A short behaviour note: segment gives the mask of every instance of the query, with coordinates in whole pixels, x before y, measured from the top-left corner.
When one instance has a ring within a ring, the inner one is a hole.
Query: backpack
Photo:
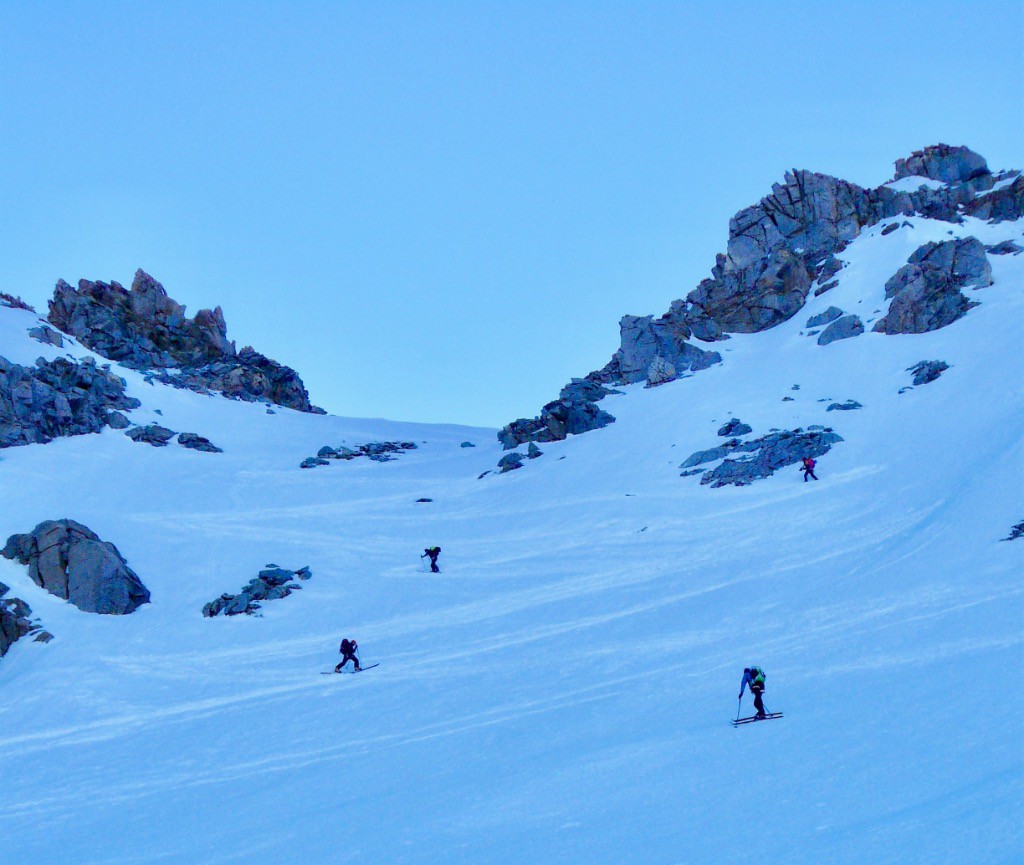
[[[752,667],[750,670],[750,684],[752,691],[755,686],[763,689],[765,685],[766,674],[758,667]]]

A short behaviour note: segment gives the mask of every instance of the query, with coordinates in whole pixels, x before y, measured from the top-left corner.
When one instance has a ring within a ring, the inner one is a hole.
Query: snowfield
[[[152,593],[152,603],[124,618],[84,613],[35,586],[21,565],[0,558],[0,577],[56,637],[48,645],[21,640],[0,663],[0,819],[6,863],[105,865],[112,863],[447,863],[850,863],[1013,863],[1024,861],[1024,718],[1017,684],[1024,659],[1024,542],[999,542],[1024,515],[1024,255],[989,255],[995,284],[969,293],[982,303],[948,328],[922,335],[884,336],[869,330],[885,309],[883,285],[925,241],[976,235],[984,244],[1022,237],[1020,223],[952,225],[916,217],[886,237],[877,224],[845,249],[838,284],[780,327],[716,344],[724,363],[659,388],[629,387],[600,403],[617,423],[567,441],[541,445],[543,456],[506,475],[488,474],[502,454],[493,430],[307,415],[147,384],[139,373],[118,369],[142,404],[131,420],[207,435],[224,454],[145,446],[115,431],[0,451],[0,542],[47,519],[73,517],[116,545]],[[822,423],[844,437],[818,464],[819,482],[803,483],[796,466],[746,487],[710,488],[678,472],[690,453],[722,443],[715,430],[733,416],[753,426],[754,435]],[[240,588],[270,562],[314,572],[298,593],[264,605],[261,617],[202,618],[203,603]],[[301,471],[298,463],[322,446],[413,439],[419,448],[384,464],[362,459]],[[26,336],[37,316],[4,308],[0,313],[0,354],[17,363],[87,350],[43,346]],[[767,670],[766,705],[784,719],[732,729],[742,669],[754,662]],[[832,304],[863,317],[867,334],[819,347],[804,322]],[[381,666],[358,676],[329,676],[343,635],[359,640],[363,661]],[[911,389],[910,365],[940,359],[951,366],[937,381]],[[419,554],[432,543],[442,547],[439,575],[428,574]],[[863,409],[826,412],[827,405],[849,399]]]

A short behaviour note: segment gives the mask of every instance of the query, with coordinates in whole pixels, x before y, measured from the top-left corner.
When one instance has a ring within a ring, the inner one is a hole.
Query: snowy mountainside
[[[912,215],[895,232],[869,226],[842,251],[838,284],[781,325],[718,343],[723,362],[654,388],[632,383],[604,400],[617,422],[543,447],[520,471],[479,477],[503,454],[492,430],[335,418],[177,390],[114,364],[140,406],[130,420],[197,432],[224,449],[221,455],[139,444],[115,429],[0,451],[4,537],[61,516],[77,519],[117,545],[152,593],[152,602],[126,617],[87,614],[35,586],[21,565],[0,558],[0,579],[56,637],[48,645],[20,639],[0,662],[0,817],[10,860],[40,863],[227,863],[740,862],[1011,863],[1022,857],[1022,722],[1012,687],[1022,654],[1024,542],[1000,542],[1024,515],[1024,366],[1019,349],[1024,317],[1024,254],[988,255],[993,285],[968,292],[980,304],[946,327],[922,334],[874,334],[870,323],[885,311],[884,284],[923,243],[958,237],[1024,243],[1022,223],[945,222]],[[747,486],[712,489],[679,472],[689,454],[722,442],[717,430],[733,416],[763,433],[822,425],[843,437],[819,462],[817,484],[789,467]],[[264,605],[261,616],[203,619],[202,604],[242,585],[268,563],[313,569],[301,591]],[[28,339],[32,313],[0,308],[0,353],[13,363],[90,353],[75,343],[60,349]],[[419,446],[388,463],[355,460],[304,471],[297,464],[320,446],[409,439]],[[732,730],[740,673],[753,662],[768,671],[765,702],[784,719]],[[805,321],[832,305],[859,312],[867,331],[820,347]],[[328,676],[342,635],[358,638],[364,662],[381,666],[359,676]],[[942,360],[950,366],[936,381],[906,389],[920,360]],[[436,542],[443,573],[427,574],[418,555]],[[828,412],[848,399],[863,408]]]

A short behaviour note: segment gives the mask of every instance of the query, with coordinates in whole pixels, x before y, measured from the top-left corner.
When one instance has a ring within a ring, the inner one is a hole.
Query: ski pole
[[[739,700],[736,720],[738,721],[741,713],[742,697],[740,697]]]

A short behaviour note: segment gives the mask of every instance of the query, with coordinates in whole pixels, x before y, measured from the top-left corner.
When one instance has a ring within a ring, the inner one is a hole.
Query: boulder
[[[537,458],[543,455],[543,451],[540,450],[535,443],[531,441],[529,444],[527,452],[527,458],[532,460]]]
[[[806,328],[814,328],[829,324],[839,318],[843,315],[843,311],[835,306],[830,306],[824,311],[807,319]]]
[[[864,406],[855,400],[850,399],[842,403],[832,403],[827,407],[826,411],[843,411],[858,410]]]
[[[504,456],[499,460],[498,465],[501,473],[506,473],[523,467],[524,455],[518,452],[513,452]]]
[[[197,434],[188,432],[183,432],[178,434],[177,442],[181,446],[190,449],[211,453],[222,453],[223,450],[210,442],[207,438]]]
[[[59,348],[63,348],[63,339],[60,333],[45,325],[42,325],[28,330],[29,336],[42,343]]]
[[[893,298],[887,314],[875,324],[874,331],[889,334],[922,333],[942,328],[956,320],[977,304],[961,293],[961,288],[980,288],[991,284],[991,269],[982,244],[975,237],[922,245],[910,258],[907,264],[888,280],[885,286],[886,297]]]
[[[307,469],[319,466],[329,465],[329,461],[325,459],[317,457],[310,457],[303,460],[300,464],[300,468]]]
[[[131,426],[131,421],[123,413],[113,410],[107,413],[106,422],[109,427],[116,430],[123,430]]]
[[[988,253],[996,255],[1018,254],[1024,252],[1024,248],[1011,240],[1006,240],[986,248]]]
[[[909,157],[896,160],[894,180],[899,180],[906,177],[923,177],[949,184],[965,182],[990,174],[985,158],[963,146],[951,146],[941,143],[914,152]]]
[[[69,519],[42,522],[31,533],[11,536],[0,554],[28,566],[31,580],[53,594],[69,601],[83,611],[104,614],[127,615],[150,600],[151,595],[112,543],[103,541],[87,527]]]
[[[817,344],[823,346],[836,341],[857,336],[864,332],[864,325],[857,315],[849,314],[835,320],[818,336]]]
[[[460,443],[460,448],[472,448],[476,447],[475,444],[469,441],[464,441]]]
[[[135,442],[148,444],[155,447],[163,447],[167,445],[172,437],[176,434],[174,431],[156,424],[145,425],[127,430],[125,434]]]

